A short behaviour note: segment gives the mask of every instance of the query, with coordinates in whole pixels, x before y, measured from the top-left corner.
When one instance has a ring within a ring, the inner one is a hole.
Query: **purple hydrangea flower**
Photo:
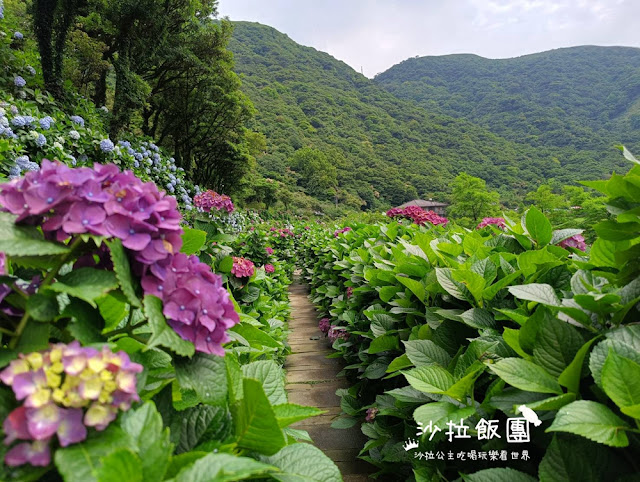
[[[320,318],[318,325],[319,329],[322,333],[326,334],[330,331],[331,326],[329,318],[322,318],[321,320]]]
[[[271,264],[265,264],[264,267],[266,273],[272,273],[275,271],[275,267]]]
[[[26,80],[22,77],[18,75],[14,77],[14,85],[18,88],[22,88],[26,86]]]
[[[253,262],[245,258],[241,257],[233,257],[233,266],[231,272],[233,275],[239,278],[247,278],[252,276],[255,272],[255,268]]]
[[[500,217],[493,218],[491,217],[486,217],[480,222],[476,228],[477,229],[481,229],[489,225],[495,225],[499,228],[501,229],[505,229],[506,227],[505,219]]]
[[[367,422],[372,422],[374,421],[376,416],[379,411],[379,409],[375,407],[374,407],[367,409],[365,420]]]
[[[345,327],[343,327],[332,325],[328,332],[328,337],[331,343],[334,343],[337,339],[341,339],[346,341],[349,337],[351,335],[347,332]]]
[[[221,195],[214,191],[209,190],[194,197],[194,202],[195,206],[209,213],[213,207],[218,211],[223,209],[230,213],[234,211],[234,206],[229,196]]]
[[[25,37],[24,36],[21,32],[17,31],[15,31],[13,35],[13,38],[17,40],[21,40]]]
[[[581,234],[577,234],[566,239],[557,244],[564,249],[571,247],[582,251],[586,251],[586,247],[585,238]]]

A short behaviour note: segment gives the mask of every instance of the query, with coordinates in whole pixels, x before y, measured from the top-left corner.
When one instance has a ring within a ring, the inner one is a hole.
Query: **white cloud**
[[[419,55],[441,55],[455,53],[473,53],[492,58],[512,57],[562,47],[581,45],[624,45],[640,47],[640,39],[633,19],[640,18],[640,1],[634,0],[347,0],[220,0],[219,12],[235,20],[250,20],[269,25],[287,34],[295,41],[327,52],[358,70],[362,67],[365,74],[370,77],[407,58]]]

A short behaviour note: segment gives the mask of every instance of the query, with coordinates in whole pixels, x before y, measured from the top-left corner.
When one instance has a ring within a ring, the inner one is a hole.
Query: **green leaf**
[[[163,480],[166,471],[173,451],[173,446],[170,442],[169,428],[164,428],[161,416],[152,402],[147,402],[140,407],[123,414],[122,418],[121,427],[131,438],[136,447],[141,460],[142,472],[144,480],[149,481]],[[115,482],[122,482],[125,478]]]
[[[163,346],[170,349],[179,355],[188,356],[192,356],[195,352],[195,346],[190,342],[182,339],[167,323],[162,310],[162,301],[158,298],[152,295],[145,295],[143,302],[145,315],[148,319],[152,334],[146,345],[150,348],[157,346]]]
[[[386,351],[395,350],[399,350],[399,340],[398,336],[390,335],[383,335],[383,336],[376,338],[372,341],[368,350],[368,354],[374,354]]]
[[[553,287],[547,284],[531,283],[530,284],[510,286],[508,290],[515,298],[541,303],[550,306],[560,306],[560,301]]]
[[[267,333],[249,324],[241,322],[232,327],[230,331],[238,333],[240,335],[248,341],[252,347],[257,348],[267,347],[272,348],[279,348],[283,345]]]
[[[543,393],[550,393],[561,394],[562,390],[555,378],[539,366],[529,361],[518,358],[505,358],[489,366],[491,370],[506,382],[511,385],[522,390]]]
[[[549,244],[556,245],[562,241],[576,235],[582,234],[583,230],[579,229],[563,229],[554,231],[553,232],[552,238]]]
[[[539,411],[552,410],[557,410],[566,405],[574,401],[577,396],[573,393],[565,393],[567,394],[560,395],[529,403],[526,404],[527,407],[533,410]],[[517,409],[517,406],[513,407]]]
[[[448,293],[454,297],[458,299],[468,301],[467,298],[461,288],[461,285],[455,281],[452,276],[452,270],[448,268],[436,268],[436,277],[438,282],[443,289]]]
[[[476,362],[467,370],[467,374],[457,381],[443,393],[459,401],[465,401],[467,395],[471,390],[476,380],[486,369],[486,365],[480,362]]]
[[[600,267],[607,267],[618,268],[619,264],[616,260],[615,256],[617,252],[623,251],[629,248],[630,244],[629,241],[610,241],[598,238],[591,247],[590,254],[590,263]]]
[[[640,164],[640,161],[624,146],[616,146],[618,149],[622,151],[624,157],[628,160],[637,164]]]
[[[544,368],[553,376],[558,377],[573,360],[575,356],[583,344],[583,339],[577,329],[567,323],[561,321],[554,317],[549,317],[544,319],[543,323],[536,335],[533,352],[535,362]]]
[[[101,459],[101,465],[96,471],[96,477],[99,482],[123,482],[121,481],[141,482],[144,480],[141,472],[142,461],[139,456],[129,449],[123,448],[115,451],[106,456]]]
[[[607,475],[612,475],[610,470],[612,461],[607,450],[603,450],[601,446],[578,437],[561,437],[555,434],[539,466],[538,474],[541,482],[564,482],[569,481],[596,482],[608,479]]]
[[[461,313],[460,317],[463,321],[467,325],[480,330],[488,328],[498,328],[494,318],[491,313],[487,310],[479,308],[473,308]]]
[[[406,276],[396,275],[396,279],[405,286],[422,302],[424,301],[426,294],[425,288],[420,281],[417,281],[407,277]]]
[[[4,252],[8,256],[26,257],[65,254],[69,252],[69,248],[61,244],[44,240],[41,234],[35,226],[20,226],[15,224],[16,217],[8,213],[0,213],[0,252]]]
[[[52,291],[64,293],[85,301],[95,308],[97,306],[95,300],[119,285],[113,272],[84,267],[70,272],[48,287]]]
[[[177,443],[176,453],[180,453],[187,452],[194,449],[199,444],[209,439],[217,439],[222,440],[229,434],[231,421],[229,413],[226,407],[203,405],[199,405],[180,412],[174,418],[171,428],[172,439]]]
[[[100,460],[119,449],[128,449],[135,450],[135,446],[127,434],[113,423],[105,431],[92,433],[86,441],[56,450],[54,459],[56,467],[66,482],[97,482],[95,470],[102,466]]]
[[[551,224],[544,214],[534,206],[525,213],[525,226],[529,234],[536,242],[540,246],[546,245],[551,241],[553,232]]]
[[[552,424],[545,432],[567,432],[582,436],[596,442],[615,447],[626,447],[630,443],[624,430],[629,428],[627,424],[604,405],[592,401],[580,400],[567,405],[559,410]]]
[[[279,405],[287,403],[287,397],[284,384],[284,375],[281,367],[272,360],[260,360],[242,366],[242,370],[244,377],[258,380],[261,384],[264,391],[272,405]]]
[[[602,385],[605,392],[619,407],[625,407],[640,404],[640,364],[636,363],[630,359],[619,356],[613,349],[610,349],[602,370]]]
[[[174,360],[176,377],[182,388],[195,390],[203,403],[214,405],[222,405],[226,402],[227,394],[227,377],[225,365],[223,357],[201,353],[197,353],[191,358],[182,358]]]
[[[282,482],[334,482],[342,480],[340,471],[333,461],[326,456],[321,450],[312,445],[308,444],[297,443],[285,447],[273,456],[265,458],[264,461],[279,468],[282,472],[278,472],[271,474],[273,478]]]
[[[529,359],[531,357],[521,348],[519,341],[519,337],[520,331],[515,329],[507,328],[505,327],[503,330],[502,336],[506,343],[520,356],[525,359]]]
[[[233,260],[232,256],[227,256],[221,260],[218,265],[217,270],[222,273],[230,273],[233,267]]]
[[[36,351],[40,351],[49,348],[49,340],[51,324],[47,323],[36,323],[32,322],[27,324],[21,336],[16,348],[19,353],[28,353]]]
[[[245,378],[243,382],[244,398],[236,403],[233,407],[234,417],[238,447],[259,452],[268,455],[272,455],[286,445],[286,440],[277,420],[272,407],[259,381]]]
[[[131,305],[140,308],[141,306],[140,300],[136,293],[139,289],[138,283],[135,279],[132,274],[128,257],[120,239],[114,239],[106,242],[110,250],[110,254],[116,276],[120,285],[122,291]]]
[[[264,476],[275,470],[275,467],[262,463],[250,458],[223,453],[211,453],[203,457],[199,458],[191,465],[186,466],[180,471],[172,482],[233,482],[249,478]]]
[[[58,301],[55,295],[45,291],[43,292],[35,293],[28,298],[26,305],[27,312],[34,320],[44,322],[52,321],[59,313],[59,306]]]
[[[396,286],[384,286],[379,288],[379,296],[382,301],[387,302],[394,298],[396,294],[400,291],[400,288]]]
[[[410,367],[414,365],[408,357],[407,354],[403,354],[392,361],[389,365],[386,371],[387,373],[391,373],[402,369]]]
[[[176,455],[171,458],[169,467],[165,475],[167,480],[171,480],[184,468],[193,464],[197,460],[207,455],[207,452],[201,451],[194,451],[190,452],[187,452]]]
[[[602,370],[610,349],[612,349],[619,355],[634,361],[640,364],[640,326],[635,324],[622,327],[606,332],[606,339],[597,344],[593,349],[590,355],[589,366],[592,375],[597,385],[602,387],[601,374]]]
[[[184,228],[184,232],[182,236],[183,245],[180,252],[189,255],[196,254],[200,252],[206,241],[206,232],[200,230],[188,228]]]
[[[104,332],[112,331],[120,324],[128,313],[127,298],[119,291],[112,291],[101,297],[96,300],[100,314],[105,321]]]
[[[283,428],[302,420],[322,414],[326,412],[318,408],[288,403],[275,405],[273,407],[275,415],[278,421],[279,426]]]
[[[432,402],[420,406],[414,411],[413,416],[416,423],[421,423],[425,426],[432,422],[434,426],[438,426],[441,428],[446,428],[446,423],[450,421],[457,424],[463,419],[473,415],[476,412],[474,407],[460,407],[449,402]]]
[[[622,223],[610,220],[597,223],[594,228],[600,238],[609,241],[621,241],[635,239],[640,233],[640,224],[633,222]]]
[[[414,340],[410,341],[404,341],[406,355],[416,368],[425,365],[438,364],[443,367],[447,367],[451,359],[448,353],[443,349],[430,340]]]
[[[405,377],[412,387],[420,391],[427,393],[443,393],[451,387],[454,383],[454,378],[447,370],[438,365],[427,365],[403,373]]]
[[[467,475],[462,475],[463,481],[468,482],[538,482],[535,478],[527,474],[511,468],[489,468],[491,469],[486,469]]]
[[[478,303],[482,303],[482,293],[487,283],[485,279],[480,275],[470,270],[462,269],[455,269],[450,272],[453,280],[466,288],[473,296]]]
[[[579,349],[571,363],[569,364],[559,376],[558,379],[559,384],[567,388],[570,392],[577,393],[579,392],[579,385],[581,377],[584,360],[591,346],[598,338],[598,336],[588,341]]]

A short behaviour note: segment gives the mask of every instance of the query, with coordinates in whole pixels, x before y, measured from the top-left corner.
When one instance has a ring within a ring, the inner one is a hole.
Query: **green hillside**
[[[417,102],[428,110],[470,120],[506,138],[536,146],[569,146],[579,149],[607,150],[613,142],[631,144],[640,142],[640,48],[583,46],[555,50],[516,58],[494,60],[472,55],[434,56],[409,59],[376,76],[375,82],[399,97]]]
[[[461,170],[485,179],[491,187],[499,189],[504,199],[516,202],[542,182],[555,179],[567,184],[579,179],[594,179],[608,175],[615,167],[626,169],[615,150],[578,150],[571,148],[535,147],[505,139],[471,122],[425,109],[415,103],[398,98],[328,54],[300,45],[274,29],[257,23],[234,22],[234,33],[229,45],[235,57],[236,71],[241,74],[244,92],[250,97],[257,110],[252,128],[266,136],[266,151],[258,160],[261,173],[270,178],[301,185],[308,174],[301,176],[292,160],[296,151],[308,147],[323,152],[336,175],[338,196],[341,201],[358,205],[363,199],[365,209],[400,203],[417,196],[445,198],[451,181]],[[333,199],[334,191],[322,183],[322,192],[312,192],[318,185],[305,186],[306,191],[320,198]]]

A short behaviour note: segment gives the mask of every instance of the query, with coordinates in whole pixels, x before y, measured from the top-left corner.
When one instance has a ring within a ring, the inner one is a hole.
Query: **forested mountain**
[[[470,120],[506,138],[536,146],[569,146],[579,149],[607,150],[612,143],[634,144],[640,142],[640,48],[583,46],[555,50],[515,58],[491,60],[474,55],[453,55],[410,58],[374,78],[376,83],[401,98],[415,101],[428,110]]]
[[[502,137],[469,121],[424,108],[413,101],[402,100],[329,55],[299,44],[272,28],[257,23],[234,22],[234,32],[229,46],[235,57],[236,70],[242,77],[243,89],[257,107],[253,129],[266,135],[266,151],[258,160],[262,175],[291,184],[296,183],[315,197],[331,199],[336,195],[341,202],[371,208],[400,203],[417,196],[445,198],[451,180],[461,171],[484,178],[491,187],[499,189],[504,200],[516,202],[540,183],[553,179],[566,183],[581,179],[592,179],[606,176],[615,168],[622,170],[628,167],[614,149],[576,149],[572,147],[536,147]]]

